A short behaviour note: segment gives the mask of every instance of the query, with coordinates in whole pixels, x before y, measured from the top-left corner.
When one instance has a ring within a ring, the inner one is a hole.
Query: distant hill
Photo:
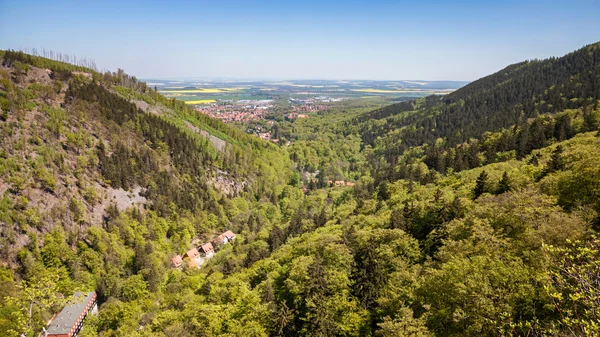
[[[600,95],[600,43],[595,43],[558,58],[527,61],[511,65],[498,72],[475,81],[443,97],[431,96],[417,102],[395,104],[360,116],[355,120],[359,123],[358,128],[365,144],[373,146],[378,142],[387,144],[381,150],[389,162],[413,146],[434,143],[441,138],[447,146],[453,146],[482,135],[488,131],[496,131],[513,126],[535,117],[590,105],[596,106]]]

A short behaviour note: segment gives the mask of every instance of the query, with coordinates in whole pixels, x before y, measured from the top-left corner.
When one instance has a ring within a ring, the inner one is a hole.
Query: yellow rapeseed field
[[[242,88],[203,88],[199,89],[193,89],[171,90],[161,90],[160,92],[164,94],[176,94],[197,93],[219,93],[236,91],[245,90]]]
[[[215,103],[216,101],[212,99],[205,99],[203,100],[197,100],[189,101],[185,101],[185,104],[204,104]]]

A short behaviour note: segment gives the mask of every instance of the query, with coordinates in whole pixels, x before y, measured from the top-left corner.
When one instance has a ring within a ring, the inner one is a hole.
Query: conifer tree
[[[511,182],[506,171],[503,174],[498,186],[497,191],[496,189],[496,194],[501,194],[512,190]]]
[[[481,172],[481,173],[476,180],[476,185],[473,191],[474,199],[476,199],[484,193],[488,192],[488,175],[486,171],[485,170]]]
[[[555,149],[552,153],[550,160],[547,165],[546,172],[546,173],[550,173],[558,171],[563,169],[564,167],[564,161],[562,157],[563,147],[560,145],[555,148]]]

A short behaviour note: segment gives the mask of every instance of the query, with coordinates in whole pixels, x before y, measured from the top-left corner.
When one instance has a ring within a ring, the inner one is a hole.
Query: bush
[[[97,204],[98,200],[98,195],[96,190],[95,187],[90,185],[86,187],[83,193],[84,198],[91,206],[95,206]]]
[[[48,192],[49,192],[53,193],[56,187],[56,180],[53,174],[47,170],[43,167],[41,167],[35,170],[34,176],[37,181],[40,182],[42,188]]]

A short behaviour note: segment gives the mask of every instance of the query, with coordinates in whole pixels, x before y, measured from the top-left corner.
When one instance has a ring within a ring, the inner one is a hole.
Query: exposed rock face
[[[114,202],[119,210],[125,210],[133,206],[146,205],[147,203],[147,199],[141,195],[146,191],[139,186],[136,186],[131,189],[131,191],[127,191],[121,188],[119,189],[108,188],[107,190],[109,202]]]
[[[208,183],[221,192],[228,196],[236,196],[240,194],[243,190],[247,184],[246,180],[241,182],[230,176],[228,172],[217,169],[215,176],[208,178]]]
[[[223,152],[225,149],[226,144],[227,146],[227,142],[217,137],[212,135],[206,131],[200,129],[189,122],[186,121],[186,125],[192,130],[198,133],[208,139],[218,151]]]

